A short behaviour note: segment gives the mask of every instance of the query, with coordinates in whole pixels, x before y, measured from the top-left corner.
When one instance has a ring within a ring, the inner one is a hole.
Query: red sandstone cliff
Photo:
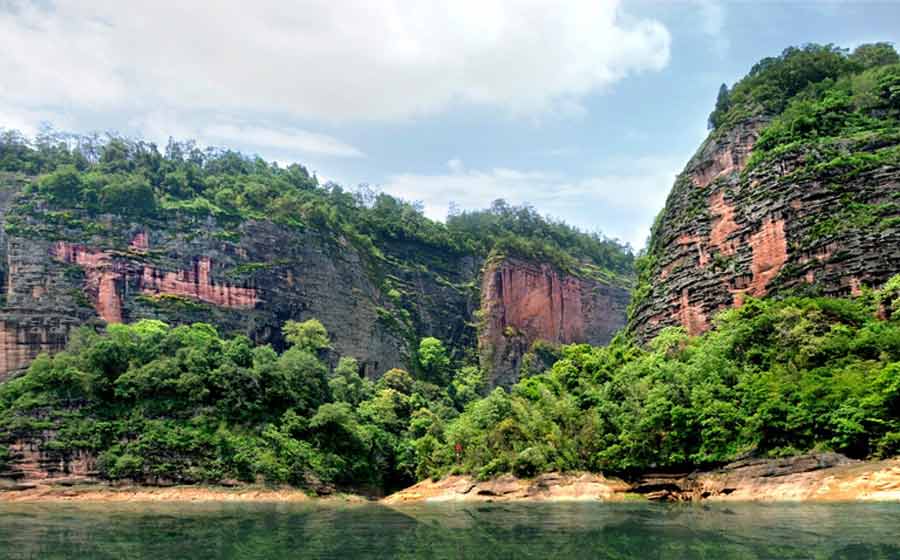
[[[540,340],[558,344],[585,342],[604,345],[624,324],[624,316],[628,301],[627,289],[588,278],[567,274],[546,263],[540,264],[513,259],[488,262],[482,278],[481,301],[481,324],[478,341],[484,367],[491,372],[492,385],[509,386],[516,381],[523,356],[535,341]]]
[[[624,324],[628,293],[622,286],[565,273],[547,265],[516,260],[493,263],[482,273],[483,258],[474,254],[447,253],[428,245],[405,241],[387,241],[380,248],[388,258],[378,263],[330,230],[286,228],[270,222],[250,220],[235,224],[218,223],[215,218],[175,215],[149,223],[118,215],[88,216],[78,210],[66,210],[64,220],[48,217],[54,211],[24,195],[25,206],[16,206],[16,192],[30,180],[0,175],[0,218],[14,226],[0,230],[0,277],[4,286],[0,308],[0,382],[21,371],[40,353],[62,351],[73,328],[153,318],[176,324],[203,321],[214,325],[224,334],[244,333],[257,343],[281,345],[281,327],[286,320],[320,319],[332,335],[335,361],[337,355],[357,357],[367,377],[376,377],[391,368],[412,366],[413,340],[435,335],[460,354],[478,345],[495,383],[510,384],[517,375],[522,356],[534,341],[604,343]],[[476,328],[475,312],[484,308],[482,329]]]
[[[91,299],[100,318],[110,323],[119,323],[123,321],[122,306],[122,295],[126,282],[133,279],[139,292],[144,294],[180,296],[200,300],[217,306],[233,308],[253,308],[257,302],[257,290],[251,287],[241,287],[226,283],[216,283],[210,276],[212,262],[209,257],[203,256],[195,258],[191,269],[173,271],[161,270],[153,266],[138,264],[126,258],[118,257],[110,251],[92,250],[81,245],[60,241],[51,247],[51,256],[55,259],[82,267],[86,275],[85,290]],[[146,231],[136,234],[131,246],[146,251],[149,247]]]
[[[760,297],[793,291],[838,296],[858,293],[862,285],[878,286],[900,270],[900,229],[887,220],[878,227],[861,227],[839,220],[834,227],[821,227],[846,207],[877,209],[892,202],[900,191],[900,169],[890,166],[846,176],[801,172],[806,155],[801,151],[790,152],[745,171],[757,137],[768,121],[757,117],[723,132],[713,132],[676,181],[652,237],[649,252],[654,262],[649,278],[643,279],[641,293],[645,295],[636,304],[628,326],[642,341],[653,337],[663,326],[681,325],[692,335],[709,329],[712,317],[719,311],[742,304],[747,296]],[[854,147],[861,152],[884,147],[875,143]]]

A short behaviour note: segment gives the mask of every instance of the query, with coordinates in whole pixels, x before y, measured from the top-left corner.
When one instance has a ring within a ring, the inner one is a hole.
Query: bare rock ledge
[[[383,502],[389,504],[426,502],[547,501],[619,501],[642,496],[647,499],[661,501],[900,501],[900,458],[880,461],[855,461],[838,454],[824,453],[781,459],[759,459],[736,462],[714,471],[684,474],[648,474],[633,482],[591,473],[547,473],[532,479],[522,479],[507,475],[486,481],[478,481],[468,476],[450,476],[437,481],[427,480],[384,498]]]

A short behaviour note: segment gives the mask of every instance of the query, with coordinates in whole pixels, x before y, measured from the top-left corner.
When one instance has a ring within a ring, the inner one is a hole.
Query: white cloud
[[[297,152],[308,155],[348,158],[366,157],[361,150],[334,137],[293,127],[267,126],[259,123],[249,124],[240,120],[213,116],[206,119],[202,115],[189,118],[180,118],[175,112],[155,111],[130,120],[127,126],[140,132],[142,137],[155,142],[159,145],[165,145],[169,138],[195,140],[202,145],[213,146],[250,148],[270,159],[280,159],[287,155]]]
[[[700,13],[700,22],[703,32],[712,36],[716,36],[721,34],[724,26],[724,18],[725,20],[724,8],[719,0],[696,0]]]
[[[656,213],[662,208],[676,175],[684,165],[684,157],[679,155],[615,162],[610,162],[609,169],[617,168],[623,171],[605,173],[579,180],[571,180],[559,173],[498,168],[483,170],[466,169],[458,159],[448,163],[449,173],[433,174],[404,173],[391,176],[382,190],[405,199],[423,201],[427,216],[443,221],[452,202],[462,209],[486,208],[494,199],[502,198],[513,204],[532,204],[543,213],[553,216],[565,216],[566,221],[588,231],[600,231],[628,242],[637,248],[643,246]]]
[[[44,3],[11,0],[0,4],[0,102],[29,111],[42,107],[126,113],[135,116],[154,111],[219,111],[231,115],[243,112],[323,120],[394,119],[439,112],[456,103],[482,104],[530,114],[552,111],[567,114],[581,110],[580,97],[608,86],[634,72],[658,70],[668,64],[670,33],[654,19],[629,17],[616,0],[455,0],[451,2],[432,0],[307,0],[289,3],[278,0],[257,0],[251,4],[238,0],[123,2],[119,0],[60,0]],[[269,137],[270,142],[289,143],[310,141]]]
[[[245,142],[255,146],[261,146],[290,151],[297,151],[305,153],[339,157],[363,157],[364,155],[360,150],[330,136],[293,128],[281,129],[275,129],[249,125],[223,124],[215,124],[204,128],[197,136],[218,142]]]
[[[702,31],[712,39],[715,50],[720,57],[725,57],[729,48],[729,41],[723,32],[724,28],[726,15],[724,6],[720,0],[695,0],[699,10],[700,22],[700,27]]]
[[[0,129],[4,128],[9,129],[16,130],[30,137],[34,137],[38,132],[40,127],[43,123],[54,123],[60,126],[64,126],[70,123],[65,115],[47,111],[26,109],[7,106],[0,101]]]

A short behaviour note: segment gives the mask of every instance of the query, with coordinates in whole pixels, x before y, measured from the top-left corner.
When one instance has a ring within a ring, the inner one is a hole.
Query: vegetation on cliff
[[[723,84],[709,119],[711,134],[678,179],[653,227],[646,252],[635,261],[637,280],[629,312],[630,328],[644,337],[651,315],[666,325],[670,311],[655,303],[680,298],[683,285],[675,282],[677,267],[690,261],[673,262],[680,245],[695,243],[703,258],[698,275],[721,287],[721,293],[708,292],[689,302],[705,313],[730,299],[727,289],[741,290],[744,276],[753,274],[752,268],[735,262],[761,212],[769,217],[785,219],[789,250],[784,269],[764,289],[771,295],[817,293],[816,286],[795,287],[802,273],[816,274],[800,263],[805,253],[827,254],[826,245],[851,250],[840,245],[848,232],[897,232],[900,207],[889,178],[900,168],[900,56],[888,42],[861,45],[852,51],[831,45],[811,44],[787,49],[754,65],[748,74],[730,88]],[[824,198],[839,200],[828,217],[814,212],[804,216],[804,191],[820,187]],[[884,186],[870,176],[871,189],[861,188],[859,176],[883,170]],[[731,232],[745,231],[744,239],[726,239]],[[713,194],[723,206],[713,209]],[[748,161],[740,151],[752,148]],[[712,238],[716,225],[721,239]],[[890,269],[879,281],[896,272]]]
[[[376,383],[359,376],[356,360],[344,356],[332,370],[322,359],[330,338],[318,320],[285,324],[285,336],[291,347],[279,355],[269,346],[253,346],[247,337],[221,338],[209,324],[170,327],[159,321],[147,320],[130,325],[110,325],[102,335],[84,327],[72,340],[67,351],[35,360],[26,374],[0,386],[0,440],[11,446],[17,441],[40,439],[42,452],[62,461],[80,451],[95,457],[98,474],[105,479],[127,479],[142,482],[217,482],[228,479],[290,484],[318,489],[331,485],[392,489],[414,481],[416,456],[413,444],[426,424],[449,421],[481,391],[482,377],[476,367],[452,371],[445,347],[435,339],[423,339],[420,352],[423,373],[416,379],[404,370],[390,370]],[[0,445],[0,463],[11,458],[7,449]]]
[[[286,324],[286,339],[293,345],[280,355],[243,337],[222,339],[209,324],[170,327],[156,320],[108,327],[104,335],[84,328],[63,353],[34,361],[27,374],[0,386],[0,440],[9,445],[42,437],[42,452],[61,459],[84,451],[95,457],[100,477],[151,482],[216,482],[228,479],[291,484],[318,489],[328,485],[393,489],[426,477],[458,472],[487,477],[510,471],[524,477],[558,469],[622,473],[671,468],[703,468],[750,456],[787,456],[809,451],[834,450],[857,458],[893,456],[900,452],[900,276],[883,288],[854,299],[816,298],[750,301],[717,317],[716,330],[690,338],[679,328],[668,328],[646,349],[620,337],[608,346],[570,345],[559,349],[537,344],[520,381],[508,392],[498,388],[485,397],[482,372],[472,366],[454,370],[440,340],[422,339],[419,349],[420,374],[391,369],[377,383],[360,377],[355,359],[344,356],[333,370],[321,360],[330,340],[318,321]],[[11,456],[0,446],[0,462]]]
[[[487,477],[509,471],[524,477],[556,469],[630,473],[654,469],[702,468],[750,456],[786,456],[812,450],[834,450],[860,459],[900,454],[900,276],[877,290],[866,289],[860,277],[844,287],[857,298],[817,298],[812,274],[803,290],[759,300],[712,275],[728,303],[713,302],[713,309],[741,303],[710,320],[706,334],[691,337],[681,328],[667,328],[645,347],[623,334],[607,346],[534,344],[522,361],[521,380],[510,389],[485,394],[484,373],[433,337],[417,340],[412,329],[404,330],[418,346],[411,373],[393,368],[375,382],[361,377],[353,356],[328,366],[329,336],[319,322],[288,323],[283,330],[288,347],[282,354],[242,337],[223,338],[207,323],[171,327],[156,320],[107,327],[105,334],[82,329],[63,354],[37,359],[26,374],[0,386],[1,463],[12,461],[11,446],[40,438],[42,451],[65,459],[83,450],[96,458],[100,475],[109,479],[195,482],[240,479],[318,487],[322,485],[396,487],[422,478],[458,472]],[[636,263],[622,245],[499,201],[486,211],[454,214],[443,224],[426,219],[418,206],[363,188],[351,193],[334,184],[322,185],[302,166],[282,167],[235,153],[170,142],[163,155],[151,143],[42,134],[33,143],[9,131],[0,137],[0,170],[29,178],[20,213],[37,209],[62,220],[113,212],[156,224],[184,214],[231,224],[246,220],[270,220],[289,227],[322,229],[354,244],[374,261],[395,262],[402,250],[386,258],[388,247],[412,245],[434,248],[433,255],[522,256],[620,278],[639,271],[634,307],[653,295],[692,313],[687,284],[704,274],[693,268],[675,298],[654,295],[654,279],[663,279],[660,260],[671,247],[700,243],[674,226],[663,240],[666,221],[711,223],[709,194],[683,174],[676,186],[693,207],[664,213],[655,225],[647,253]],[[804,233],[816,239],[789,239],[821,249],[847,228],[875,231],[900,226],[900,200],[894,192],[859,203],[849,180],[863,172],[900,164],[900,58],[890,45],[874,44],[851,51],[811,44],[759,62],[734,88],[721,88],[711,120],[710,143],[750,120],[763,127],[745,170],[730,152],[702,185],[723,189],[721,201],[740,190],[751,202],[772,192],[750,188],[768,165],[775,187],[804,175],[843,197],[830,215],[805,216]],[[734,270],[736,248],[722,249],[731,231],[711,251],[676,264],[684,271],[698,260],[706,270]],[[756,267],[779,275],[791,271],[783,216],[769,237],[779,238],[777,266],[764,259]],[[808,264],[832,258],[832,249],[806,254]],[[385,283],[386,301],[401,301],[405,294]],[[781,199],[764,213],[780,213],[788,204]],[[659,312],[656,321],[678,320],[678,314]],[[737,224],[724,209],[717,219]],[[6,229],[20,227],[13,214]]]
[[[487,210],[459,212],[448,217],[446,224],[425,218],[420,204],[401,200],[363,185],[351,192],[334,183],[322,184],[304,167],[295,163],[285,167],[233,151],[213,148],[201,149],[193,143],[170,141],[162,152],[152,143],[117,137],[82,136],[45,131],[32,141],[14,131],[0,131],[0,170],[38,178],[28,192],[36,201],[46,203],[50,208],[80,211],[91,217],[103,213],[123,214],[137,220],[163,220],[175,214],[202,217],[211,216],[226,224],[248,219],[269,220],[290,226],[323,228],[345,237],[369,254],[380,258],[385,245],[394,242],[417,242],[449,254],[474,254],[485,256],[494,251],[530,258],[540,258],[571,270],[586,262],[618,276],[629,276],[633,259],[629,248],[598,233],[586,233],[555,219],[545,218],[529,206],[514,207],[499,199]]]
[[[583,470],[624,473],[669,468],[702,468],[750,456],[788,456],[811,450],[834,450],[856,458],[893,456],[900,453],[900,321],[899,276],[882,290],[854,299],[820,298],[791,298],[783,300],[748,300],[742,308],[723,312],[716,320],[716,329],[698,337],[688,337],[680,327],[669,327],[646,349],[620,337],[607,347],[564,346],[561,358],[545,372],[522,380],[508,393],[498,389],[482,400],[471,403],[463,414],[448,423],[434,419],[417,443],[419,478],[459,471],[485,477],[511,471],[523,477],[554,470]],[[457,443],[463,450],[458,457],[453,451]]]
[[[719,92],[715,109],[709,117],[710,126],[715,129],[726,128],[755,115],[777,115],[783,112],[795,98],[815,97],[825,92],[838,80],[861,73],[870,69],[900,64],[900,57],[890,43],[863,44],[852,52],[836,46],[812,44],[787,48],[778,57],[768,57],[755,64],[747,75],[730,89],[723,85]],[[896,67],[893,71],[896,77]]]

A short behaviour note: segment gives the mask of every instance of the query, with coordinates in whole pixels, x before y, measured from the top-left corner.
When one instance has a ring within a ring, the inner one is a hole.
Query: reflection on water
[[[320,558],[474,558],[485,560],[490,558],[709,559],[801,558],[828,559],[900,559],[900,504],[778,505],[536,504],[424,505],[391,508],[375,505],[220,504],[0,504],[0,559],[89,559]]]

